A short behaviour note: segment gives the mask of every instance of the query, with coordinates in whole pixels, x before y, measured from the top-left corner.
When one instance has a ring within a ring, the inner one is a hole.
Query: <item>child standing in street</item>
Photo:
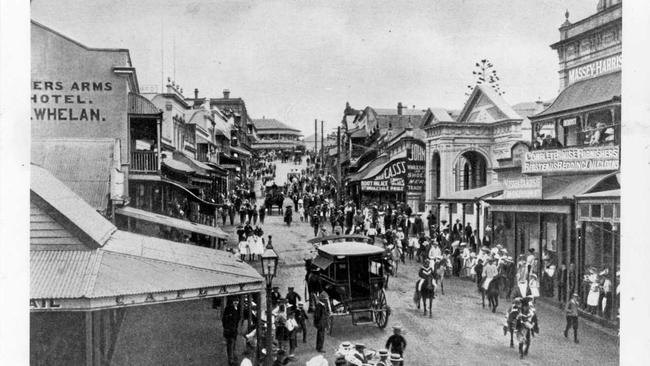
[[[567,303],[565,307],[566,322],[566,326],[564,332],[564,337],[568,339],[568,332],[570,328],[573,328],[574,338],[574,343],[579,343],[578,338],[578,302],[579,295],[575,292]]]

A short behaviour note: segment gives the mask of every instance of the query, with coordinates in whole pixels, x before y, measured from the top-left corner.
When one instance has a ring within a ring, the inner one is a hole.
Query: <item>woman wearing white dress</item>
[[[250,256],[250,252],[248,242],[246,239],[242,238],[242,239],[239,243],[238,248],[240,255],[241,260],[244,261],[246,260],[246,255]]]
[[[539,283],[538,278],[536,274],[530,274],[529,282],[528,285],[530,289],[531,295],[529,296],[533,297],[533,304],[535,300],[540,295],[539,288]]]

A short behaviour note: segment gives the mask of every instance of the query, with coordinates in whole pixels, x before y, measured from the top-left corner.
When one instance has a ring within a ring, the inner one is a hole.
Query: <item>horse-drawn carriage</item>
[[[383,329],[387,324],[391,310],[387,303],[384,289],[385,273],[384,249],[367,243],[369,238],[362,236],[341,235],[312,239],[311,243],[321,243],[317,247],[317,255],[312,259],[307,280],[310,301],[314,304],[318,301],[319,293],[323,291],[328,294],[327,305],[330,311],[329,328],[332,333],[333,318],[350,315],[354,325],[369,324],[374,324]]]

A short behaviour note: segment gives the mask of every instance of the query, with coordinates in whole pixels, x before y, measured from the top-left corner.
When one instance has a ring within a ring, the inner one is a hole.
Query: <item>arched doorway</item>
[[[455,167],[456,176],[455,177],[455,190],[458,191],[472,189],[482,187],[487,184],[487,161],[483,155],[475,151],[467,151],[460,156],[457,161]]]
[[[432,162],[432,192],[432,199],[437,199],[440,195],[441,175],[441,168],[440,170],[441,161],[439,153],[433,153]]]

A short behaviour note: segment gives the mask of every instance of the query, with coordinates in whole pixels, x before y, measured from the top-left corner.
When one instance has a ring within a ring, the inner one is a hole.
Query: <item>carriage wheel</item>
[[[371,300],[372,302],[372,309],[375,315],[375,321],[378,327],[382,329],[386,327],[390,313],[390,309],[387,304],[384,289],[380,288],[376,289]]]

